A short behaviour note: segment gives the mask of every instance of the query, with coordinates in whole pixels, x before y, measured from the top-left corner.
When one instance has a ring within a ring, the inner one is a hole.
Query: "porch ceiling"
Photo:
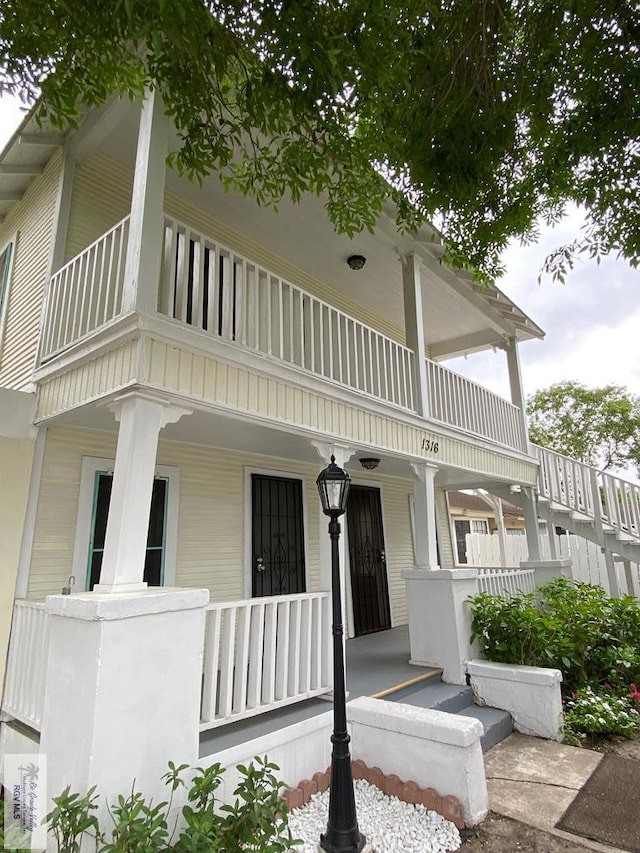
[[[233,452],[265,456],[265,466],[278,459],[314,465],[320,470],[324,465],[311,441],[322,440],[322,436],[306,435],[295,431],[291,425],[268,425],[243,416],[195,409],[192,414],[181,418],[177,423],[167,425],[161,432],[160,441],[183,443]],[[413,473],[408,459],[367,446],[353,445],[355,452],[347,466],[352,476],[376,480],[387,476],[413,479]],[[108,406],[108,401],[102,400],[98,405],[91,403],[57,416],[46,422],[48,427],[70,429],[88,429],[117,434],[118,425]],[[436,484],[448,488],[487,488],[491,481],[482,475],[440,465],[436,477]],[[365,472],[358,463],[358,458],[373,456],[381,458],[380,466],[373,473]],[[176,398],[175,403],[184,407],[184,398]]]

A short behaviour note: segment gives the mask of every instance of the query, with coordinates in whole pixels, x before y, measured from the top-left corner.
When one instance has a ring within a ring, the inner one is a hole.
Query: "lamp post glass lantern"
[[[328,853],[360,853],[367,842],[358,829],[349,745],[350,739],[347,729],[342,613],[338,541],[340,534],[340,525],[338,519],[345,511],[350,482],[349,474],[337,465],[332,454],[330,464],[318,476],[316,481],[324,514],[330,517],[329,532],[331,542],[333,649],[333,722],[330,795],[327,831],[320,837],[320,848]]]

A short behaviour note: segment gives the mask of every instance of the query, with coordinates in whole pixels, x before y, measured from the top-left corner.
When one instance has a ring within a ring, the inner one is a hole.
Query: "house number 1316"
[[[439,450],[439,446],[438,441],[427,438],[423,438],[422,445],[422,451],[428,451],[437,453]]]

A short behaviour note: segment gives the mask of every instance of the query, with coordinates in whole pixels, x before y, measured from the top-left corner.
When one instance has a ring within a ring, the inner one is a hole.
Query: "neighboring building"
[[[447,492],[447,497],[452,528],[452,536],[455,543],[455,552],[456,562],[460,565],[467,564],[466,534],[490,535],[499,533],[499,521],[496,516],[496,510],[493,501],[500,500],[505,535],[525,535],[524,510],[505,500],[491,496],[487,499],[478,493],[463,492],[457,490]]]

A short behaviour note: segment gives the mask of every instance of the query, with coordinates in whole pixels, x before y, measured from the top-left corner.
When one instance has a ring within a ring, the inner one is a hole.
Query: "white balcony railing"
[[[314,296],[263,267],[166,215],[158,303],[159,313],[206,334],[256,352],[372,398],[379,399],[407,411],[416,412],[415,354],[409,349]],[[50,282],[45,303],[39,358],[42,364],[121,315],[129,225],[128,216],[54,274]],[[523,449],[520,411],[505,399],[428,359],[429,418],[515,449]]]
[[[128,215],[106,233],[58,270],[51,278],[46,297],[40,345],[40,362],[46,361],[119,315],[121,311],[122,294],[129,225]]]
[[[330,634],[328,592],[261,598],[208,605],[205,640],[203,692],[201,711],[201,729],[205,730],[325,693],[332,688],[327,638]]]
[[[408,409],[413,409],[413,352],[246,258],[173,219],[166,218],[160,309],[162,313],[214,336],[221,337],[354,389]]]
[[[495,441],[512,448],[523,449],[521,414],[518,408],[503,398],[437,363],[427,359],[427,380],[430,408],[430,416],[434,419]]]
[[[48,624],[48,615],[45,611],[43,602],[16,600],[14,606],[2,708],[4,713],[38,731],[41,725],[49,635]]]

